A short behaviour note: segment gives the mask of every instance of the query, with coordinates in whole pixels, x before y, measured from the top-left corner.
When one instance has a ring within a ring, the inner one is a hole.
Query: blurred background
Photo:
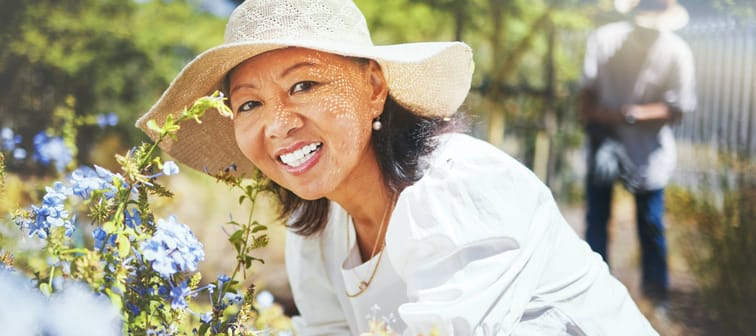
[[[225,20],[239,1],[209,0],[0,0],[0,128],[4,129],[2,149],[7,170],[0,186],[0,248],[34,255],[35,243],[20,233],[8,216],[9,210],[40,201],[44,185],[58,178],[56,169],[33,159],[36,133],[58,127],[66,111],[91,120],[72,139],[79,151],[72,153],[77,164],[97,164],[115,171],[118,167],[113,154],[121,154],[147,138],[133,126],[136,118],[149,108],[183,66],[201,51],[222,42]],[[622,280],[662,335],[755,335],[756,330],[756,183],[756,0],[680,0],[690,13],[690,23],[678,32],[689,44],[695,56],[698,110],[674,127],[678,144],[678,170],[667,194],[667,219],[672,289],[669,315],[658,319],[639,293],[640,271],[632,196],[617,185],[612,222],[610,252],[613,273]],[[571,226],[582,236],[584,226],[583,181],[586,173],[583,129],[578,121],[577,96],[585,39],[592,29],[604,23],[627,19],[614,11],[612,1],[558,0],[356,0],[368,21],[375,44],[424,41],[462,40],[474,49],[476,66],[472,90],[462,109],[472,118],[472,135],[488,140],[528,166],[550,186]],[[200,270],[210,277],[233,270],[234,259],[224,226],[230,217],[243,216],[249,210],[238,207],[237,196],[211,178],[186,168],[166,182],[176,195],[173,201],[158,205],[164,214],[175,214],[192,229],[206,247],[207,257]],[[283,225],[272,224],[270,246],[259,252],[264,261],[247,280],[271,292],[294,313],[283,264]],[[261,221],[274,223],[275,203],[267,201],[257,205]]]

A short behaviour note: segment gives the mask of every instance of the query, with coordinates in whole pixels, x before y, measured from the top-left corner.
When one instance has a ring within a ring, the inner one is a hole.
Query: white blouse
[[[386,321],[394,330],[405,335],[416,335],[434,330],[446,335],[657,335],[630,297],[625,287],[609,274],[606,264],[576,234],[561,215],[549,190],[532,172],[511,157],[489,144],[462,134],[450,134],[439,137],[440,145],[429,159],[429,167],[422,179],[402,192],[389,222],[383,258],[373,281],[365,292],[356,298],[349,298],[346,293],[355,293],[359,282],[368,278],[377,256],[362,265],[356,245],[347,246],[348,235],[354,243],[354,228],[345,211],[333,202],[328,224],[321,234],[307,238],[291,233],[287,235],[286,264],[294,298],[301,315],[292,319],[298,335],[357,335],[368,330],[369,319]]]

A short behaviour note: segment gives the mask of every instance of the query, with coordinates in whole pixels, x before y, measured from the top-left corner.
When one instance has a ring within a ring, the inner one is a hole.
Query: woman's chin
[[[286,188],[291,191],[300,198],[307,201],[312,201],[320,199],[325,197],[325,196],[322,192],[318,192],[311,190],[297,190],[292,188],[292,189]]]

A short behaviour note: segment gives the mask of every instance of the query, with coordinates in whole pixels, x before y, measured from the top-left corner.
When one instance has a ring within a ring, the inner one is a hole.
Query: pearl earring
[[[380,131],[382,128],[382,122],[380,121],[380,117],[379,117],[373,120],[372,127],[374,131]]]

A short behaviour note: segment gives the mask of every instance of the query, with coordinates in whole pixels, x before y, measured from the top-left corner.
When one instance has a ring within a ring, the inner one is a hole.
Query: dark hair
[[[391,191],[398,192],[422,178],[425,167],[423,158],[434,151],[438,145],[436,136],[440,134],[463,129],[463,123],[457,115],[447,118],[418,116],[399,104],[389,95],[385,103],[381,120],[383,126],[381,130],[373,132],[370,143],[376,155],[381,172],[385,183]],[[279,199],[280,205],[279,213],[280,219],[289,220],[288,226],[298,234],[308,236],[321,232],[327,223],[330,209],[330,201],[325,198],[310,201],[302,199],[292,192],[271,181],[272,189]]]

